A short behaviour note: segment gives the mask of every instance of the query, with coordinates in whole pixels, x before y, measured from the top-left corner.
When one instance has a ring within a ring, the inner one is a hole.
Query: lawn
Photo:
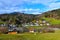
[[[60,40],[60,30],[58,30],[54,33],[37,33],[36,35],[33,33],[26,33],[13,35],[5,34],[1,34],[0,36],[0,40]]]

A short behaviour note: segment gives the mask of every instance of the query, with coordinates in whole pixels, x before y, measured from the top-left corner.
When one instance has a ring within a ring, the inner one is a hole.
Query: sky
[[[0,0],[0,14],[3,13],[18,12],[22,12],[30,14],[40,14],[47,11],[51,10],[58,9],[60,8],[60,0]]]

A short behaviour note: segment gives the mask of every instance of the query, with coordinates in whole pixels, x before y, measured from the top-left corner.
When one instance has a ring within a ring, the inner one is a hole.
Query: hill
[[[6,23],[7,25],[8,23],[15,24],[19,24],[31,22],[33,20],[37,18],[35,16],[37,15],[23,13],[17,12],[12,12],[14,13],[10,13],[0,14],[0,24]]]
[[[45,13],[39,14],[40,15],[26,14],[26,13],[20,13],[20,12],[4,13],[4,14],[0,14],[0,24],[3,24],[3,23],[8,24],[11,23],[11,24],[17,24],[19,25],[24,23],[29,23],[29,22],[32,22],[33,20],[40,20],[44,18],[47,19],[47,21],[50,21],[51,20],[51,22],[50,22],[51,24],[55,24],[56,23],[56,24],[60,24],[60,9],[56,9],[56,10],[51,10],[52,11],[44,12]],[[49,19],[51,19],[49,20]],[[57,22],[57,23],[56,22]]]
[[[51,24],[57,26],[55,25],[59,25],[60,27],[60,9],[56,9],[54,10],[48,11],[41,14],[37,16],[39,20],[43,19],[47,21]]]
[[[56,9],[54,10],[48,11],[43,13],[37,16],[42,17],[53,18],[60,19],[60,9]]]

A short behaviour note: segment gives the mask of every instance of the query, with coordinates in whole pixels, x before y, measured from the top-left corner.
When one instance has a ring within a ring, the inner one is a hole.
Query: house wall
[[[8,34],[17,34],[17,32],[8,32]]]

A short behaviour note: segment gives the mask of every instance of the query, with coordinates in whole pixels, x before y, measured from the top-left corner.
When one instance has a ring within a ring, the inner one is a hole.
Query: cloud
[[[48,10],[53,10],[54,9],[60,8],[60,3],[59,0],[0,0],[0,13],[2,13],[2,12],[14,12],[14,11],[19,11],[19,12],[33,13],[34,14],[36,12],[38,14],[39,12],[44,12]],[[39,4],[39,5],[36,5],[36,4]],[[43,8],[42,5],[44,6]],[[33,7],[31,5],[33,5]],[[43,4],[41,5],[41,4]],[[58,2],[57,1],[58,1]],[[41,7],[40,7],[41,6]]]
[[[3,6],[4,5],[8,7],[8,6],[12,6],[23,5],[25,3],[30,4],[28,5],[33,4],[40,4],[47,5],[51,3],[57,1],[55,0],[0,0],[0,4],[1,2]]]
[[[49,6],[49,8],[54,9],[60,8],[60,2],[56,3],[51,3]]]
[[[36,4],[42,4],[46,5],[52,3],[52,2],[56,2],[58,0],[25,0],[25,2],[27,2],[31,4],[31,3]]]
[[[28,2],[31,2],[29,3],[38,4],[42,4],[47,7],[46,8],[45,10],[47,10],[45,11],[52,10],[60,8],[60,1],[58,0],[32,0]]]
[[[48,3],[53,1],[51,0],[35,0],[31,2],[34,3],[38,3],[46,5]]]
[[[21,9],[17,8],[19,9],[11,8],[9,9],[4,9],[0,10],[0,13],[6,13],[15,12],[19,12],[30,13],[39,12],[41,10],[39,9],[35,9],[29,8],[31,9],[24,8],[26,9]]]
[[[36,12],[32,12],[32,14],[40,14],[42,13]]]

